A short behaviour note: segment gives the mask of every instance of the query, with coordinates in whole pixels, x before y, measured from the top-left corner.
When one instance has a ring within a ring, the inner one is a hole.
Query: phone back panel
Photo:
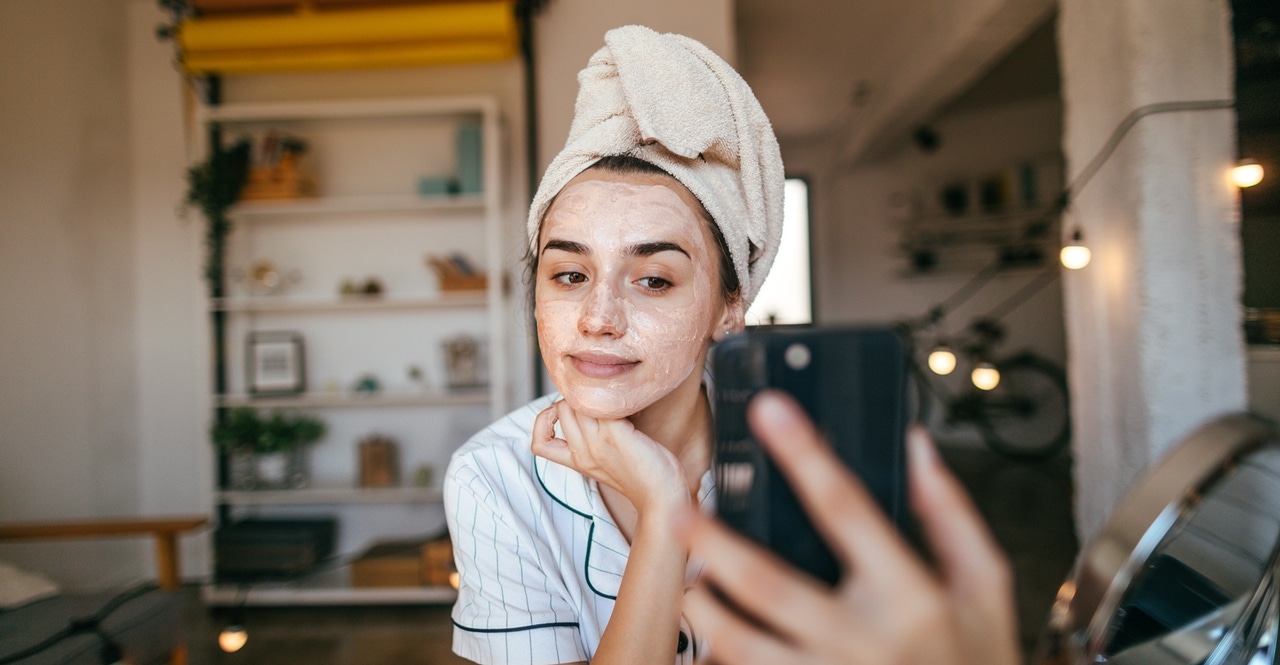
[[[840,575],[837,563],[812,526],[791,489],[747,427],[745,413],[749,399],[765,387],[784,391],[796,398],[843,462],[857,473],[890,519],[906,534],[911,532],[906,502],[905,458],[903,444],[907,421],[906,396],[908,367],[905,344],[894,330],[874,328],[784,328],[757,329],[725,340],[716,347],[712,360],[716,383],[716,443],[715,462],[720,516],[726,523],[814,576],[834,584]]]

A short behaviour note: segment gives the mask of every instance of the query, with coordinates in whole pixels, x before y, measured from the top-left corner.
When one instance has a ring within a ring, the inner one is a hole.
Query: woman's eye
[[[656,277],[645,277],[637,280],[637,284],[650,291],[661,291],[671,286],[671,282],[662,278]]]
[[[582,273],[568,271],[570,272],[562,272],[553,276],[553,280],[566,285],[582,283],[586,281],[586,276]]]

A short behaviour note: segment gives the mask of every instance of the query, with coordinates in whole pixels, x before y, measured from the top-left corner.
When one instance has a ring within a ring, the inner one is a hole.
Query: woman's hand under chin
[[[598,419],[578,414],[567,402],[560,400],[538,415],[534,425],[531,449],[534,454],[572,469],[612,488],[628,499],[640,516],[661,512],[668,516],[690,503],[690,495],[685,475],[678,461],[670,451],[640,431],[627,419]],[[556,438],[554,426],[559,421],[564,438]]]

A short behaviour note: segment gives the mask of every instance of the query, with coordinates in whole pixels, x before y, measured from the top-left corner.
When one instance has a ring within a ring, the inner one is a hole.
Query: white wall
[[[137,237],[131,214],[131,149],[129,121],[127,23],[122,3],[97,0],[12,0],[0,6],[0,127],[4,127],[0,171],[0,346],[0,520],[41,520],[136,514],[141,476],[139,435],[135,266]],[[11,545],[0,548],[0,557],[40,568],[71,585],[118,583],[144,573],[139,544],[113,542],[66,545]]]
[[[535,34],[539,157],[538,161],[540,174],[564,145],[572,119],[578,89],[577,73],[586,66],[590,57],[604,45],[604,35],[609,29],[632,24],[644,25],[660,32],[682,34],[700,41],[732,65],[736,58],[733,0],[609,0],[553,0],[535,20]]]
[[[186,191],[185,173],[191,148],[183,118],[190,107],[181,76],[173,65],[173,45],[155,38],[155,27],[168,19],[155,2],[131,0],[127,3],[128,88],[133,186],[135,322],[139,347],[134,357],[138,380],[140,514],[210,514],[215,460],[206,435],[212,382],[208,351],[211,339],[208,315],[201,304],[206,292],[199,267],[203,265],[203,221],[197,210],[176,214]],[[186,574],[198,576],[207,571],[208,559],[208,533],[182,539]]]

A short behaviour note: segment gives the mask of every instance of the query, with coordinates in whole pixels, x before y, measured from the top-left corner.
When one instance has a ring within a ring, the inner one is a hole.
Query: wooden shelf
[[[303,408],[377,408],[484,405],[489,403],[490,395],[488,388],[475,388],[449,392],[437,391],[420,393],[382,393],[364,394],[342,393],[331,394],[323,393],[307,393],[291,396],[258,396],[239,394],[215,396],[217,407]]]
[[[460,96],[454,97],[353,100],[347,101],[327,101],[236,103],[200,107],[200,119],[201,123],[216,122],[238,123],[257,122],[288,121],[303,119],[327,119],[430,116],[497,113],[497,101],[488,96]]]
[[[202,595],[207,606],[233,606],[242,604],[248,606],[350,605],[418,605],[451,604],[457,599],[457,591],[450,587],[404,587],[358,588],[350,586],[350,566],[342,566],[309,575],[297,580],[282,582],[262,582],[249,585],[222,584],[204,586]]]
[[[300,298],[281,296],[266,296],[211,299],[210,310],[232,313],[273,312],[318,312],[419,310],[467,307],[484,307],[487,303],[487,291],[471,291],[447,292],[425,297],[356,296],[315,298]]]
[[[287,490],[223,490],[216,493],[217,500],[223,504],[249,506],[282,505],[327,505],[439,503],[442,499],[442,490],[438,488],[422,487],[398,487],[378,488],[336,487],[317,487]]]
[[[468,212],[482,212],[484,208],[483,195],[453,195],[430,197],[408,195],[352,196],[250,201],[237,204],[227,212],[230,217],[238,219],[264,219],[322,215],[381,213],[418,213],[463,211]]]

